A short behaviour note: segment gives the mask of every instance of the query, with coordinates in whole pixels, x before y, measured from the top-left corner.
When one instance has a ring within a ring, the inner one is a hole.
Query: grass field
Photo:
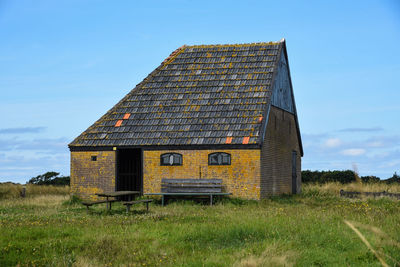
[[[105,212],[105,204],[92,208],[91,214],[86,214],[86,208],[79,204],[71,202],[69,196],[62,192],[44,191],[40,194],[33,194],[24,199],[7,197],[0,200],[0,266],[119,266],[382,266],[377,258],[358,236],[343,220],[349,221],[365,238],[389,266],[400,265],[400,201],[388,199],[364,199],[360,200],[342,199],[337,196],[340,188],[348,189],[353,188],[383,191],[400,192],[400,186],[387,186],[382,189],[379,185],[362,188],[362,185],[347,185],[329,184],[327,185],[304,185],[302,195],[275,197],[261,201],[223,200],[212,207],[191,202],[174,202],[165,207],[155,204],[150,205],[150,212],[145,212],[142,206],[133,207],[134,211],[126,216],[124,207],[117,202],[110,213]]]

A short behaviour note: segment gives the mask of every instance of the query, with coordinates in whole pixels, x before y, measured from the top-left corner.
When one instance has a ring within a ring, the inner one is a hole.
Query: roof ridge
[[[185,45],[185,47],[190,48],[200,48],[219,47],[237,47],[248,46],[267,45],[278,45],[282,43],[285,39],[283,37],[280,41],[274,42],[273,41],[267,42],[261,42],[247,43],[229,44],[213,44],[205,45],[207,44],[195,45]]]

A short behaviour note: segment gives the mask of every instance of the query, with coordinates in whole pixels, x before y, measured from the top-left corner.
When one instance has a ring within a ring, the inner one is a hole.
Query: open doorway
[[[142,192],[142,184],[143,186],[142,177],[142,153],[141,149],[118,149],[117,152],[117,168],[116,191],[138,191]]]

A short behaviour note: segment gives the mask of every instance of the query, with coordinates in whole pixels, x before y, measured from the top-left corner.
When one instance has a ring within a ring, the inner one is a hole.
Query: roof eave
[[[71,152],[78,151],[108,151],[122,149],[132,149],[155,150],[219,150],[224,149],[222,150],[237,149],[261,149],[261,144],[211,144],[209,145],[154,145],[132,146],[122,146],[118,145],[112,146],[114,145],[106,146],[93,146],[71,145],[68,146]]]

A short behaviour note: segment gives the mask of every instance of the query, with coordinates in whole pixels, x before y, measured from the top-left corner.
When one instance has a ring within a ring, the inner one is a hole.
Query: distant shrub
[[[381,181],[379,177],[373,176],[362,176],[361,179],[363,183],[377,183]]]
[[[334,170],[336,171],[316,171],[304,170],[306,171],[302,171],[302,182],[307,183],[319,183],[338,182],[343,184],[348,183],[354,182],[356,181],[356,177],[353,171],[349,170],[340,171]]]
[[[317,171],[305,170],[301,172],[302,178],[302,183],[318,183],[322,184],[332,182],[338,182],[342,184],[352,183],[357,181],[356,176],[353,171],[349,170],[340,171],[334,170],[336,171]],[[373,183],[371,184],[378,183],[387,184],[400,183],[400,175],[395,172],[392,177],[382,181],[379,177],[370,175],[368,176],[364,176],[360,177],[362,183]]]
[[[47,172],[45,173],[31,178],[28,182],[29,184],[44,185],[69,185],[70,183],[70,177],[68,176],[57,176],[60,174],[57,172]]]
[[[394,183],[400,183],[400,176],[396,173],[398,172],[395,172],[392,177],[387,179],[387,180],[384,181],[389,184]]]

